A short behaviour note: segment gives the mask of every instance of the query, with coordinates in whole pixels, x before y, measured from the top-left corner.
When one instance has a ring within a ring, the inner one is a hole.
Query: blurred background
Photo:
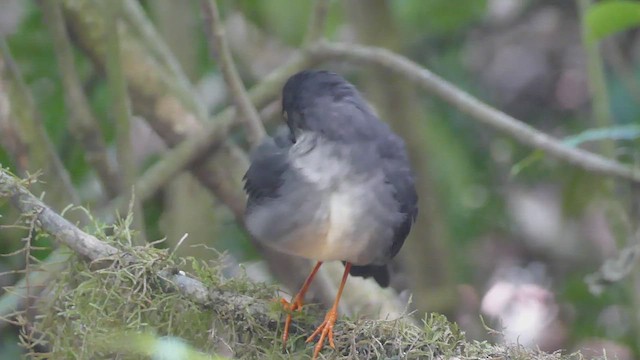
[[[591,174],[524,146],[465,115],[448,104],[379,69],[347,63],[327,63],[319,66],[337,71],[355,83],[380,114],[406,140],[419,178],[420,212],[418,221],[395,263],[392,285],[402,301],[410,300],[418,320],[426,312],[439,311],[460,324],[470,339],[514,342],[547,350],[583,350],[586,356],[600,354],[605,347],[607,356],[628,359],[640,357],[640,283],[637,274],[638,190],[632,184]],[[590,1],[502,0],[364,0],[330,1],[324,35],[331,40],[386,47],[411,59],[491,105],[572,146],[578,146],[629,164],[636,164],[640,117],[639,33],[633,29],[619,33],[596,46],[583,40],[587,28],[582,16]],[[0,92],[0,164],[23,176],[41,171],[40,182],[30,188],[59,212],[71,203],[85,207],[108,222],[117,215],[107,202],[120,194],[118,187],[108,181],[110,171],[98,171],[99,160],[87,156],[90,146],[82,142],[80,115],[69,104],[69,87],[61,73],[51,19],[44,16],[42,1],[0,0],[0,35],[4,38]],[[194,245],[202,244],[229,255],[229,272],[237,271],[242,263],[253,278],[266,281],[283,281],[282,274],[264,264],[262,250],[256,249],[233,217],[238,213],[223,192],[215,194],[186,171],[140,202],[135,222],[148,242],[166,238],[160,247],[177,247],[181,256],[215,257],[215,253]],[[260,0],[219,1],[231,49],[247,89],[288,60],[302,45],[314,5],[313,1]],[[118,154],[117,116],[103,62],[79,27],[69,26],[73,63],[92,118],[97,122],[108,167],[128,158],[135,179],[190,133],[171,139],[164,127],[152,124],[142,109],[150,96],[131,88],[132,119],[129,129],[133,141],[127,157]],[[177,61],[195,96],[190,100],[212,117],[231,103],[221,73],[208,54],[199,1],[143,0],[134,3],[142,9]],[[25,254],[0,257],[1,286],[14,285],[25,265]],[[9,254],[24,247],[25,229],[4,226],[0,232],[0,252]],[[17,327],[0,327],[0,353],[4,359],[20,353]],[[269,132],[280,122],[278,101],[261,108]],[[224,154],[249,150],[241,131],[234,131]],[[32,239],[34,257],[45,260],[53,243],[47,238]],[[7,203],[0,208],[3,225],[11,224],[18,216]],[[82,10],[62,1],[66,18],[82,18]],[[61,162],[51,170],[51,155]],[[240,162],[236,181],[247,164]],[[71,188],[71,198],[61,188]],[[123,33],[123,52],[128,44]],[[169,106],[162,111],[181,111]],[[68,179],[58,173],[65,168]],[[241,184],[231,185],[238,193]],[[72,219],[79,211],[68,212]]]

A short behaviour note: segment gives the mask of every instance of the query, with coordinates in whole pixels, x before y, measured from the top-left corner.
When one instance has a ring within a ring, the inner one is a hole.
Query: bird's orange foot
[[[302,308],[303,304],[302,299],[298,295],[293,298],[291,302],[288,301],[283,298],[279,300],[287,313],[282,339],[283,343],[283,350],[286,346],[286,343],[288,339],[290,325],[292,320],[292,314],[294,311],[298,311]]]
[[[329,346],[335,349],[333,334],[334,325],[337,319],[337,308],[333,308],[328,311],[322,324],[311,334],[306,341],[308,343],[312,341],[316,336],[320,336],[314,349],[313,359],[316,359],[322,349],[327,338],[329,339]]]

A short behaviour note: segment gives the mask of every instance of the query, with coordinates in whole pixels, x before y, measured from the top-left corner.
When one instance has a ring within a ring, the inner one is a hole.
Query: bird
[[[276,131],[273,137],[267,137],[252,151],[249,167],[244,177],[244,189],[247,195],[245,223],[249,233],[260,243],[277,251],[314,260],[316,264],[299,291],[290,301],[281,300],[288,312],[282,338],[284,348],[287,341],[292,312],[300,309],[309,286],[324,261],[342,261],[345,268],[335,300],[319,327],[307,338],[308,343],[319,336],[312,358],[316,359],[328,338],[330,347],[335,349],[333,329],[338,316],[338,304],[349,275],[374,279],[381,287],[387,287],[391,281],[387,263],[398,253],[409,233],[418,213],[417,197],[414,175],[404,141],[384,122],[380,119],[355,86],[340,75],[326,70],[304,70],[293,75],[286,81],[282,90],[282,116],[285,124]]]

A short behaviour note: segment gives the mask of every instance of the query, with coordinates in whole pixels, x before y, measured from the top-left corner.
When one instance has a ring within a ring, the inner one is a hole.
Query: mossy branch
[[[40,305],[46,309],[36,323],[47,334],[52,353],[81,354],[93,358],[110,356],[100,349],[99,342],[114,332],[134,331],[147,332],[151,329],[160,335],[179,336],[204,351],[216,351],[215,343],[224,343],[234,356],[271,359],[289,358],[289,354],[281,354],[278,339],[280,310],[273,303],[274,289],[263,285],[252,284],[246,279],[226,279],[214,268],[195,266],[201,278],[190,276],[179,270],[175,259],[168,253],[148,246],[131,248],[117,243],[110,244],[98,239],[105,234],[92,235],[82,231],[53,211],[28,191],[19,180],[5,170],[0,168],[0,196],[10,198],[14,206],[26,216],[34,219],[40,228],[61,243],[68,246],[86,261],[80,262],[71,261],[69,268],[57,284],[52,285]],[[340,320],[336,327],[336,350],[324,352],[344,358],[431,358],[435,357],[468,359],[502,357],[526,359],[562,359],[559,355],[527,350],[517,346],[495,346],[487,343],[467,342],[458,327],[436,313],[425,317],[422,327],[402,318],[395,320]],[[310,332],[322,315],[316,306],[307,306],[309,316],[296,316],[290,351],[296,354],[309,354],[312,348],[303,344],[304,334]],[[79,328],[84,329],[81,336],[75,330]],[[119,349],[110,349],[109,353],[117,353]]]

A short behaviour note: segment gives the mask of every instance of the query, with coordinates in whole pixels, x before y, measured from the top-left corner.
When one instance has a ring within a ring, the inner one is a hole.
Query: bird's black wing
[[[288,151],[292,144],[288,133],[282,130],[273,138],[266,138],[253,152],[251,156],[251,164],[244,177],[244,189],[248,196],[248,201],[247,208],[266,199],[272,199],[278,197],[278,192],[284,181],[283,175],[291,168],[288,159]]]
[[[409,233],[418,213],[418,208],[417,204],[418,200],[413,172],[411,170],[409,160],[402,140],[394,134],[390,134],[383,143],[380,149],[380,155],[383,160],[383,168],[386,183],[392,187],[394,199],[398,202],[398,211],[403,215],[403,219],[394,230],[394,236],[390,252],[390,258],[394,257],[399,251]]]
[[[391,187],[394,199],[398,205],[398,210],[402,216],[401,220],[393,230],[393,237],[389,253],[389,259],[393,258],[398,253],[410,231],[411,227],[417,216],[418,211],[417,202],[418,198],[415,187],[414,179],[403,143],[401,139],[383,127],[380,131],[381,140],[378,147],[378,151],[385,176],[385,182]],[[389,285],[390,279],[388,265],[379,265],[351,266],[350,275],[359,276],[366,278],[373,277],[380,286],[385,287]]]

